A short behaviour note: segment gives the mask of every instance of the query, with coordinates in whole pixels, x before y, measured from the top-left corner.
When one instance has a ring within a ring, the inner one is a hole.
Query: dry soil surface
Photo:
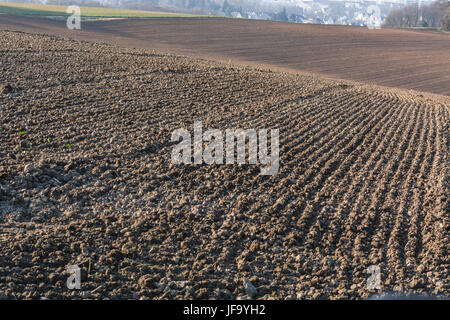
[[[317,25],[236,19],[206,18],[123,19],[119,20],[82,22],[82,30],[67,30],[66,22],[41,18],[0,15],[0,29],[14,30],[63,36],[75,39],[109,43],[126,47],[142,48],[228,62],[257,66],[263,65],[277,71],[297,72],[309,72],[340,79],[345,79],[386,86],[410,89],[446,95],[450,95],[450,33],[431,31],[391,30],[387,29],[371,30],[365,27]]]
[[[449,294],[449,187],[448,164],[450,109],[448,97],[358,84],[354,82],[326,80],[310,76],[273,72],[145,51],[15,32],[0,32],[0,250],[0,298],[133,298],[152,299],[275,298],[280,299],[365,298],[374,293],[387,291],[425,293],[444,296]],[[259,165],[172,165],[170,157],[174,143],[170,142],[172,131],[183,126],[191,132],[194,120],[202,120],[204,128],[280,129],[280,170],[275,176],[261,176]],[[67,290],[67,268],[75,263],[83,269],[81,290]],[[381,273],[381,289],[369,290],[366,285],[370,265],[379,265]]]

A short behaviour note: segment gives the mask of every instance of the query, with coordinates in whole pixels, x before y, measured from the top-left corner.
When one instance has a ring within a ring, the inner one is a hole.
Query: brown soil
[[[33,17],[24,17],[0,15],[0,29],[17,30],[36,33],[59,35],[76,39],[110,43],[127,47],[143,48],[192,56],[242,64],[263,65],[279,71],[300,72],[310,72],[336,78],[354,80],[373,84],[410,89],[446,95],[450,95],[450,60],[448,56],[450,49],[450,34],[435,32],[396,30],[371,30],[361,27],[313,25],[234,19],[213,18],[153,19],[132,19],[83,22],[81,31],[71,31],[66,28],[65,22]]]
[[[272,72],[144,51],[15,32],[0,32],[0,84],[10,89],[0,92],[0,298],[202,298],[363,298],[380,291],[396,291],[448,295],[449,291],[449,205],[448,160],[450,109],[447,97],[357,84],[349,81],[324,80],[315,77]],[[256,165],[171,165],[171,132],[180,127],[192,128],[193,120],[202,120],[205,128],[280,128],[280,170],[276,176],[262,176]],[[77,263],[83,270],[81,291],[66,289],[67,267]],[[382,278],[382,290],[366,289],[369,265],[380,265]]]

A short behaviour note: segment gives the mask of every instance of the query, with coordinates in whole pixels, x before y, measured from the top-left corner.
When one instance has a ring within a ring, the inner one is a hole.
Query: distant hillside
[[[348,25],[365,26],[380,26],[392,10],[401,9],[405,4],[415,0],[370,0],[364,1],[348,0],[222,0],[19,0],[23,2],[40,3],[64,5],[98,6],[117,8],[184,13],[264,20],[273,20],[303,23]],[[431,0],[422,0],[421,3],[429,3]]]
[[[81,10],[81,16],[86,17],[108,17],[131,18],[151,18],[174,17],[196,17],[196,15],[169,12],[142,10],[134,10],[119,8],[114,8],[94,6],[88,6],[84,3],[79,3]],[[27,15],[50,16],[65,16],[70,14],[67,11],[67,5],[47,4],[46,5],[34,3],[26,3],[0,2],[0,13],[16,15]]]

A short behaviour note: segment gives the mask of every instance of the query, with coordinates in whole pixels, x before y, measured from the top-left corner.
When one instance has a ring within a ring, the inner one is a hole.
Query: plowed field
[[[67,30],[65,19],[60,21],[41,18],[0,15],[0,29],[14,30],[62,36],[73,39],[103,42],[126,47],[155,50],[243,65],[266,66],[276,71],[299,72],[309,72],[334,78],[352,80],[373,84],[428,92],[450,96],[450,34],[436,31],[398,30],[392,29],[370,30],[364,27],[300,24],[239,19],[206,18],[125,19],[101,21],[87,21],[82,23],[81,30]]]
[[[449,294],[449,190],[448,163],[450,111],[449,97],[364,85],[349,81],[325,80],[317,77],[274,72],[140,50],[13,32],[0,32],[0,121],[0,298],[78,297],[87,298],[286,298],[290,299],[335,298],[365,298],[374,293],[392,291],[424,293],[444,296]],[[280,129],[280,170],[275,176],[261,176],[258,165],[172,165],[170,157],[174,143],[170,142],[171,133],[182,126],[192,132],[193,122],[199,120],[205,128],[231,128]],[[83,269],[81,290],[68,290],[66,268],[75,263]],[[381,289],[367,289],[367,269],[372,265],[380,266]]]

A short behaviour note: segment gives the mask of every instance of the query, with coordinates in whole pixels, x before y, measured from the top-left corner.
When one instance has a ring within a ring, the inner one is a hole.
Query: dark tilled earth
[[[147,49],[173,53],[222,62],[268,68],[277,71],[300,73],[311,72],[318,75],[379,85],[427,92],[450,96],[450,34],[436,31],[388,29],[370,30],[366,27],[291,23],[272,21],[244,19],[206,18],[194,18],[122,19],[83,21],[81,30],[68,30],[64,19],[59,20],[33,16],[0,15],[0,30],[19,31],[65,37],[72,39],[108,43],[125,47]]]
[[[144,51],[15,32],[2,31],[0,39],[0,298],[197,299],[329,299],[364,298],[384,292],[405,292],[443,297],[449,295],[449,197],[448,162],[450,107],[448,97],[282,73],[278,73]],[[258,165],[172,165],[170,134],[180,126],[191,130],[195,120],[202,120],[204,128],[278,128],[280,132],[280,170],[275,176],[261,176]],[[67,267],[76,264],[82,268],[81,290],[70,290],[66,287]],[[369,290],[366,285],[370,265],[380,266],[382,288]]]

